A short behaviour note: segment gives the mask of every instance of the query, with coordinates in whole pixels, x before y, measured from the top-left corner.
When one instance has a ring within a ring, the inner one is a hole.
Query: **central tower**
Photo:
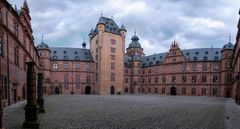
[[[89,36],[90,47],[91,53],[95,61],[96,73],[96,94],[105,95],[121,93],[123,93],[124,86],[123,85],[123,76],[124,62],[125,42],[126,30],[124,26],[122,25],[120,29],[116,23],[115,23],[113,19],[108,18],[101,16],[97,24],[95,29],[90,31]]]

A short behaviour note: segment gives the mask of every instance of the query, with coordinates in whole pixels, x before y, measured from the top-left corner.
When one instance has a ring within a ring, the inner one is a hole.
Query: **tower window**
[[[111,44],[116,44],[116,40],[112,39],[111,40]]]

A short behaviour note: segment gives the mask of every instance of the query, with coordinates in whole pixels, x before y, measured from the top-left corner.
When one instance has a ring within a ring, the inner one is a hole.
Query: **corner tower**
[[[39,65],[40,67],[40,71],[38,72],[42,72],[44,76],[44,82],[43,86],[44,88],[44,92],[47,94],[51,94],[51,89],[50,74],[51,66],[50,62],[51,50],[50,50],[48,45],[47,44],[43,42],[43,38],[42,41],[38,46],[37,44],[37,50],[40,57],[40,61]]]
[[[123,93],[123,74],[124,62],[125,42],[126,30],[124,26],[123,25],[120,29],[113,19],[101,16],[95,28],[90,31],[89,35],[90,49],[93,57],[96,64],[96,88],[97,94],[106,95],[112,94]]]

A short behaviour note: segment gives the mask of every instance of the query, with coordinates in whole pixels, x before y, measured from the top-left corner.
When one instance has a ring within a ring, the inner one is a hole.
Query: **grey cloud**
[[[134,33],[135,28],[136,29],[141,43],[145,45],[151,45],[149,47],[144,48],[146,55],[167,51],[174,37],[176,38],[182,48],[210,47],[212,45],[215,47],[221,47],[228,42],[228,33],[231,33],[233,38],[235,37],[238,18],[239,0],[231,0],[225,1],[221,0],[202,0],[198,1],[194,0],[132,0],[70,0],[28,0],[31,12],[35,41],[36,44],[40,42],[41,37],[41,33],[45,33],[45,41],[51,46],[71,46],[80,47],[83,37],[87,37],[89,30],[95,27],[101,12],[103,12],[104,16],[111,17],[112,13],[118,25],[124,24],[128,31],[126,41],[127,45],[131,42],[131,38]],[[9,0],[14,6],[15,2],[20,7],[24,0]],[[216,25],[219,24],[219,27],[210,27]],[[118,7],[124,5],[128,7]],[[235,42],[234,38],[231,42]],[[195,19],[196,24],[193,23]],[[222,22],[225,25],[221,25]]]

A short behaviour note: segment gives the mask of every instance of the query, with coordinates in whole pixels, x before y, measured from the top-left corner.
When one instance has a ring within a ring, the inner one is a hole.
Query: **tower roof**
[[[141,44],[139,43],[139,39],[137,35],[136,36],[136,32],[132,38],[131,37],[132,42],[130,43],[128,48],[141,48]]]
[[[99,19],[99,20],[97,24],[104,24],[105,26],[105,32],[108,32],[116,34],[121,35],[120,32],[120,30],[118,26],[113,19],[101,16]],[[96,35],[98,33],[97,26],[93,32],[93,35]]]
[[[223,48],[224,49],[234,49],[234,46],[231,42],[231,35],[229,33],[229,42],[224,45]]]

